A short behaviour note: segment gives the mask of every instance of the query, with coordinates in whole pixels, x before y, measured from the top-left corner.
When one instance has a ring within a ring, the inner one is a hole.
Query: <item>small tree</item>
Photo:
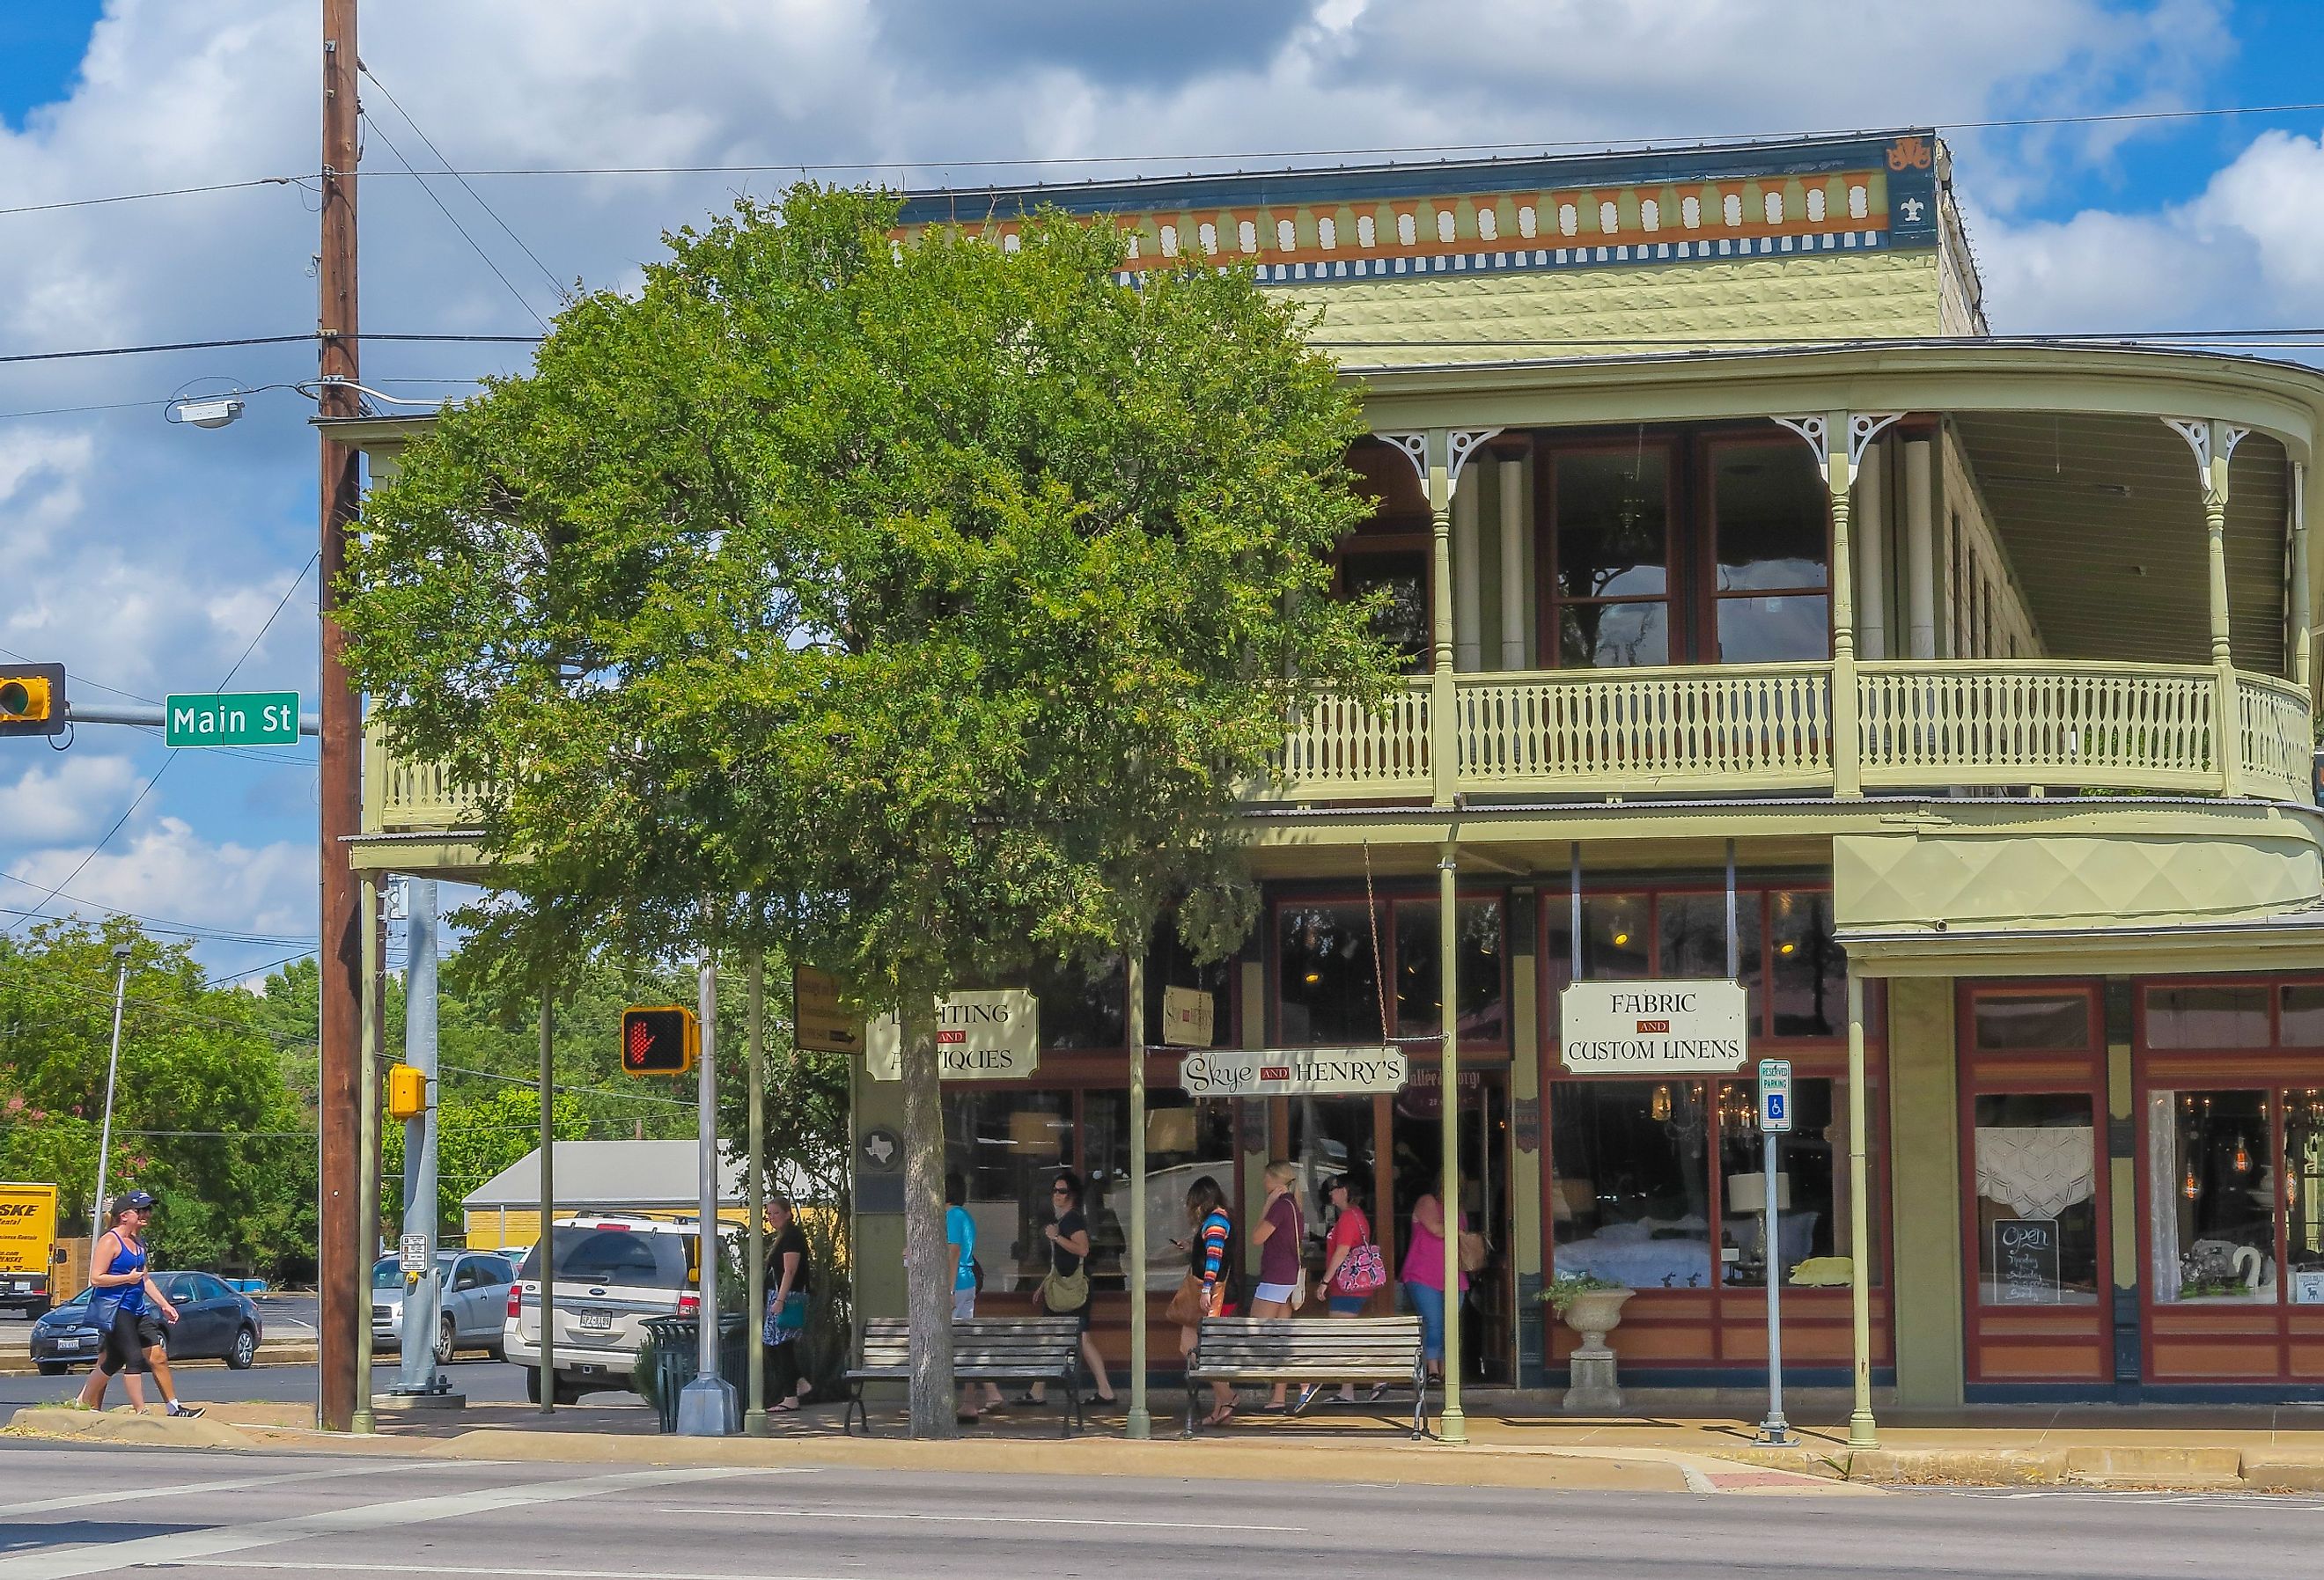
[[[1325,551],[1366,513],[1342,459],[1360,421],[1331,365],[1304,345],[1299,311],[1239,273],[1194,269],[1119,283],[1124,246],[1113,229],[1049,214],[1026,225],[1013,252],[942,227],[899,242],[890,199],[798,187],[776,211],[746,202],[701,232],[678,232],[635,297],[600,293],[567,310],[529,377],[497,382],[407,450],[399,475],[373,496],[345,607],[356,672],[404,751],[437,758],[482,790],[485,845],[521,885],[541,954],[588,938],[641,957],[719,943],[785,947],[837,972],[866,1011],[903,1016],[914,1431],[950,1435],[949,1265],[941,1221],[944,1149],[932,999],[960,982],[1009,978],[1039,961],[1141,947],[1168,894],[1191,889],[1214,952],[1247,926],[1255,904],[1236,864],[1232,817],[1244,787],[1267,774],[1288,720],[1324,686],[1377,698],[1391,672],[1363,608],[1333,601]]]

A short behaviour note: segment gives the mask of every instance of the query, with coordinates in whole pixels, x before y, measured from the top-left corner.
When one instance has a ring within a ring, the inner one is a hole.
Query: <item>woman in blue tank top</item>
[[[88,1322],[100,1331],[102,1354],[79,1398],[83,1408],[100,1409],[112,1373],[123,1372],[133,1406],[141,1415],[144,1409],[143,1373],[154,1372],[171,1416],[198,1416],[202,1411],[180,1404],[166,1364],[166,1323],[177,1321],[179,1313],[151,1279],[144,1233],[157,1202],[149,1192],[130,1191],[114,1204],[109,1227],[92,1248]]]

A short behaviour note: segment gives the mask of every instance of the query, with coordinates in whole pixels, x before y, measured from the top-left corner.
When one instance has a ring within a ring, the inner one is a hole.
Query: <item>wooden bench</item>
[[[1057,1385],[1063,1389],[1061,1435],[1068,1437],[1084,1422],[1078,1317],[978,1318],[952,1323],[954,1381],[1038,1383]],[[899,1317],[868,1317],[863,1324],[859,1364],[844,1374],[851,1392],[843,1429],[852,1434],[855,1418],[862,1418],[865,1436],[870,1436],[869,1417],[862,1400],[862,1383],[874,1381],[910,1381],[909,1319]]]
[[[1425,1437],[1427,1378],[1418,1316],[1382,1317],[1315,1318],[1204,1317],[1198,1325],[1195,1351],[1188,1361],[1186,1436],[1195,1432],[1197,1385],[1204,1382],[1314,1384],[1365,1383],[1410,1384],[1415,1391],[1412,1437]]]

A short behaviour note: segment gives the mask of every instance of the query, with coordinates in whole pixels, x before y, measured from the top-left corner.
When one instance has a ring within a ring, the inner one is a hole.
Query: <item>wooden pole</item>
[[[367,1250],[361,1245],[359,1049],[361,936],[355,880],[346,841],[361,830],[359,704],[344,667],[345,635],[336,618],[349,527],[359,509],[359,454],[337,439],[326,420],[319,439],[320,635],[318,703],[321,718],[318,827],[319,906],[318,1122],[318,1427],[334,1432],[354,1429],[359,1385],[358,1350],[368,1329]],[[323,0],[318,336],[320,376],[351,384],[359,377],[356,251],[356,0]],[[357,415],[354,391],[327,382],[320,393],[318,417],[325,420]]]

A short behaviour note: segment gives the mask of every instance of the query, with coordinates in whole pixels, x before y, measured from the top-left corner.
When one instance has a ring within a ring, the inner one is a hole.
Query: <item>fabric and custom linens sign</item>
[[[1586,981],[1567,985],[1560,994],[1562,1064],[1572,1075],[1720,1073],[1740,1070],[1746,1063],[1748,1016],[1747,993],[1741,984],[1727,980],[1663,979],[1646,981]]]
[[[1188,1055],[1181,1064],[1181,1086],[1191,1095],[1201,1097],[1240,1097],[1396,1092],[1405,1085],[1407,1072],[1405,1055],[1390,1047],[1208,1051]]]

